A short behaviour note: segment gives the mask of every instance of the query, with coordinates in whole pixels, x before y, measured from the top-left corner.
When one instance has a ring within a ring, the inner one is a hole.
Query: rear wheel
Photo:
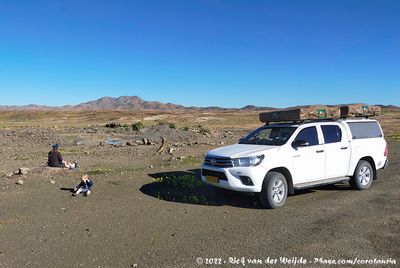
[[[372,184],[374,177],[374,171],[370,163],[364,160],[360,160],[357,166],[354,174],[350,181],[350,185],[355,189],[361,190],[365,190],[370,188]]]
[[[263,183],[262,190],[259,195],[259,199],[260,203],[263,207],[273,209],[278,208],[283,206],[286,201],[287,197],[288,189],[286,178],[282,173],[276,172],[269,172],[266,176]]]

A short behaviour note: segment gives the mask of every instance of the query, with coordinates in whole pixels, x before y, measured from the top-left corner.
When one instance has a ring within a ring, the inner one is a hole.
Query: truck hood
[[[247,157],[263,154],[268,150],[275,149],[279,147],[279,146],[258,145],[238,144],[233,144],[235,145],[231,145],[223,147],[218,148],[208,151],[207,156],[222,157],[228,157],[232,158]]]

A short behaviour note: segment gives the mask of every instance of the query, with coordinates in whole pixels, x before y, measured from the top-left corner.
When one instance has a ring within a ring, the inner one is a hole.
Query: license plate
[[[208,182],[215,183],[219,183],[219,178],[214,176],[206,176],[206,181]]]

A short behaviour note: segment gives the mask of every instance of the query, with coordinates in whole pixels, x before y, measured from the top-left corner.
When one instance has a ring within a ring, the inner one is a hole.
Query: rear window
[[[358,139],[373,138],[383,137],[381,130],[377,122],[375,121],[372,121],[368,122],[347,122],[350,128],[352,134],[352,138],[354,139]]]

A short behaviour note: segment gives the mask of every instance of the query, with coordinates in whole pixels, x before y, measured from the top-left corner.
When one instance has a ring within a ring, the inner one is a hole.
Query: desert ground
[[[379,118],[389,144],[390,166],[386,169],[378,172],[378,179],[368,191],[354,191],[346,183],[299,191],[288,199],[284,208],[273,210],[262,209],[254,196],[226,191],[220,191],[199,182],[199,168],[208,149],[233,143],[260,124],[257,111],[130,112],[126,111],[0,111],[0,267],[177,267],[230,266],[243,267],[240,258],[261,260],[286,258],[306,258],[316,267],[324,266],[315,259],[396,259],[398,266],[400,258],[400,111],[385,110]],[[78,161],[80,169],[73,171],[46,167],[47,155],[53,143],[59,143],[61,152],[66,160]],[[89,197],[71,195],[71,189],[78,183],[81,174],[89,174],[95,180],[92,193]],[[157,154],[162,136],[167,140],[165,148]],[[113,122],[120,124],[115,128],[106,128],[106,124]],[[27,174],[17,174],[20,168],[27,168]],[[249,267],[267,266],[254,264],[245,264]]]

